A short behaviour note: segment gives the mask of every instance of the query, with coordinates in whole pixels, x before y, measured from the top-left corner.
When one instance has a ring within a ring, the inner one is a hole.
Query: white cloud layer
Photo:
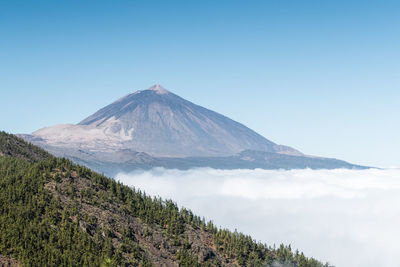
[[[400,169],[345,170],[341,169],[333,170],[231,170],[195,169],[186,171],[155,169],[150,171],[117,175],[117,180],[145,191],[149,194],[172,199],[182,206],[189,208],[197,214],[213,220],[216,225],[250,234],[256,239],[270,245],[283,243],[292,245],[308,255],[341,267],[379,266],[384,267],[400,266],[399,252],[400,222]]]

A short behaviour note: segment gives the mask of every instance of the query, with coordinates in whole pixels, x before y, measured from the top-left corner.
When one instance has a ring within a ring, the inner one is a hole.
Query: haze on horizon
[[[400,148],[398,116],[400,112],[399,100],[400,40],[398,33],[400,4],[396,1],[333,1],[329,2],[301,1],[276,2],[268,1],[141,1],[95,2],[69,1],[16,1],[6,0],[0,2],[0,35],[0,85],[1,91],[0,108],[2,129],[14,133],[29,133],[43,127],[61,123],[76,123],[99,108],[123,95],[146,88],[157,82],[182,97],[216,111],[244,124],[274,142],[291,146],[307,154],[338,158],[358,164],[376,166],[399,166]]]

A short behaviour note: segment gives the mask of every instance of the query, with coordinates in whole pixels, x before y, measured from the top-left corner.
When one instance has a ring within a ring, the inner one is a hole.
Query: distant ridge
[[[95,169],[100,171],[107,169],[117,163],[135,168],[149,168],[159,166],[170,168],[187,168],[191,166],[215,167],[218,162],[225,162],[219,167],[224,168],[246,167],[268,168],[282,168],[287,169],[308,167],[313,168],[355,168],[360,167],[341,161],[306,156],[294,148],[277,144],[269,140],[242,124],[232,120],[220,114],[197,105],[178,96],[165,89],[161,85],[157,84],[145,90],[140,90],[125,96],[99,110],[76,125],[66,124],[43,128],[29,135],[20,135],[25,139],[46,149],[55,155],[67,157],[90,166],[103,166]],[[244,151],[264,152],[263,160],[258,159],[256,164],[252,161],[241,159],[238,155]]]

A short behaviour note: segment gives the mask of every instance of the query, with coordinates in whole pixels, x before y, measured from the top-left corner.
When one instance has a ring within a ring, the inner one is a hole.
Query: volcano
[[[355,165],[333,159],[327,159],[308,156],[293,148],[272,142],[244,125],[227,117],[186,100],[157,84],[145,90],[140,90],[122,97],[111,104],[99,110],[77,124],[62,124],[44,128],[29,135],[22,135],[25,139],[46,149],[57,156],[65,156],[100,171],[108,171],[113,168],[121,169],[150,168],[160,166],[168,168],[211,167],[232,169],[236,166],[254,168],[320,168],[355,167]]]

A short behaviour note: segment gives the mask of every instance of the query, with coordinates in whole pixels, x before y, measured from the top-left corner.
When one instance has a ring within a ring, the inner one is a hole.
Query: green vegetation
[[[306,258],[302,253],[292,251],[290,246],[271,247],[254,241],[250,236],[218,228],[186,209],[179,209],[174,202],[148,196],[140,191],[131,188],[65,159],[56,158],[12,135],[0,131],[0,254],[15,258],[24,266],[158,266],[162,261],[179,263],[180,266],[222,266],[226,265],[255,266],[271,266],[277,262],[288,266],[327,266],[313,259]]]
[[[52,157],[50,154],[36,146],[26,142],[22,139],[12,135],[0,131],[0,156],[7,156],[24,159],[25,160],[32,163],[35,162]]]

